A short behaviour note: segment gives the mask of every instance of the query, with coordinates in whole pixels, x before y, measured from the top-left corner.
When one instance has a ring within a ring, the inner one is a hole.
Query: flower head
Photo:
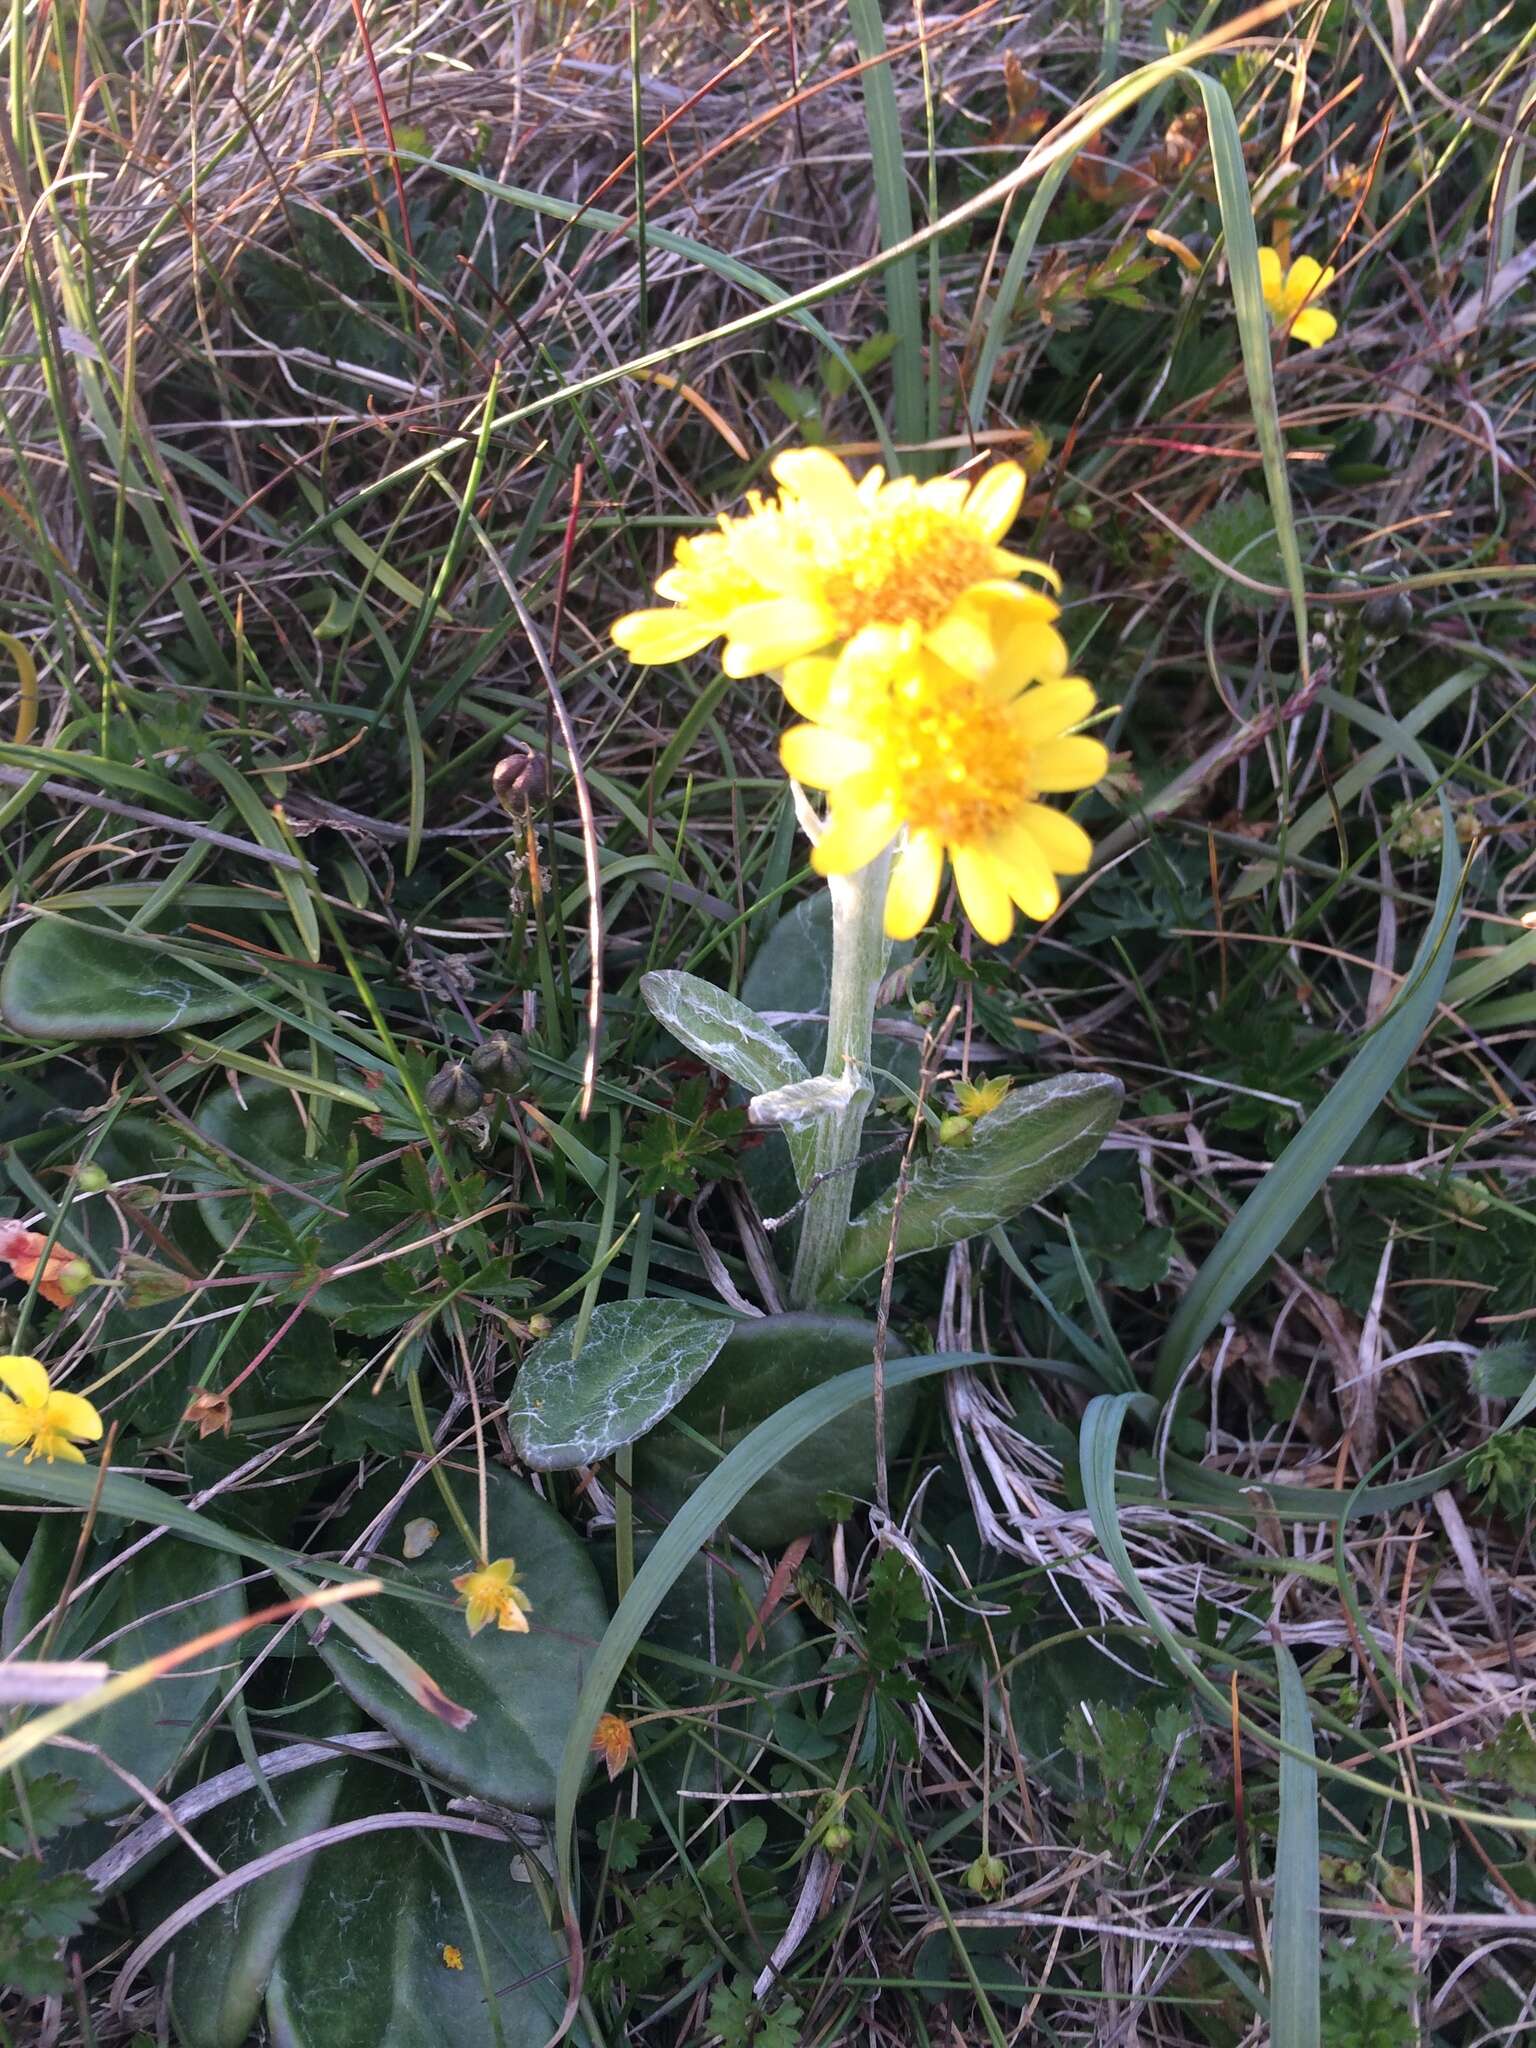
[[[958,1081],[953,1091],[957,1113],[971,1122],[981,1119],[999,1107],[1012,1088],[1012,1076],[1000,1075],[978,1082]]]
[[[87,1262],[57,1244],[50,1250],[46,1237],[12,1222],[0,1223],[0,1259],[9,1264],[15,1277],[25,1284],[38,1274],[37,1289],[44,1299],[60,1309],[67,1308],[94,1277]]]
[[[454,1589],[462,1596],[469,1634],[474,1637],[493,1619],[500,1630],[528,1633],[527,1613],[531,1611],[531,1601],[516,1583],[514,1558],[503,1558],[486,1564],[453,1580]]]
[[[455,1945],[445,1943],[441,1949],[441,1960],[444,1967],[453,1971],[462,1971],[464,1967],[462,1951]]]
[[[863,673],[891,674],[926,646],[968,674],[990,664],[992,626],[1000,610],[1034,626],[1039,661],[1058,674],[1066,667],[1065,651],[1050,625],[1058,610],[1044,594],[1017,584],[1026,569],[1054,583],[1054,571],[1000,547],[1025,493],[1026,473],[1017,463],[998,463],[971,485],[957,479],[887,479],[877,466],[858,480],[828,450],[809,448],[782,453],[772,465],[779,498],[752,497],[746,517],[721,519],[717,532],[678,541],[674,563],[655,586],[669,607],[628,614],[614,625],[613,637],[637,662],[673,662],[723,637],[723,667],[734,678],[763,673],[832,647]]]
[[[76,1443],[98,1441],[104,1432],[101,1418],[92,1404],[83,1397],[52,1389],[46,1368],[36,1358],[20,1355],[0,1355],[0,1385],[8,1391],[0,1397],[0,1442],[11,1456],[25,1445],[27,1464],[40,1455],[47,1461],[86,1462]]]
[[[928,652],[884,691],[837,697],[830,663],[819,680],[802,663],[790,698],[813,722],[790,728],[781,741],[781,759],[791,777],[829,792],[829,818],[811,858],[821,874],[848,874],[868,864],[904,829],[906,838],[891,875],[884,919],[889,937],[912,938],[933,913],[947,855],[965,911],[981,937],[1000,944],[1011,935],[1015,906],[1037,920],[1050,916],[1060,904],[1056,876],[1085,870],[1092,846],[1081,826],[1039,800],[1047,795],[1088,789],[1105,773],[1109,756],[1100,742],[1074,732],[1095,706],[1091,685],[1071,676],[1030,682],[1028,627],[1022,654],[1006,632],[984,677],[968,676]]]
[[[621,1716],[606,1712],[598,1720],[590,1746],[591,1750],[604,1761],[610,1781],[616,1779],[635,1756],[635,1744],[630,1724]]]
[[[1317,347],[1331,339],[1338,329],[1337,318],[1317,303],[1337,275],[1333,266],[1323,267],[1310,255],[1299,256],[1286,270],[1276,249],[1265,247],[1258,252],[1264,298],[1275,325],[1310,347]]]

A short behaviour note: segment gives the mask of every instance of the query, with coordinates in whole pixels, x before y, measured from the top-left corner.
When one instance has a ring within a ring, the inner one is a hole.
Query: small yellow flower
[[[473,1637],[493,1619],[500,1630],[528,1633],[527,1613],[531,1611],[531,1601],[516,1583],[514,1558],[501,1558],[451,1581],[463,1598],[469,1634]]]
[[[41,1455],[47,1461],[86,1462],[78,1442],[95,1442],[103,1436],[103,1422],[93,1405],[83,1397],[52,1389],[46,1368],[35,1357],[3,1354],[0,1358],[0,1382],[9,1392],[0,1396],[0,1445],[7,1446],[7,1456],[26,1445],[26,1463]]]
[[[1312,256],[1299,256],[1286,270],[1276,249],[1265,247],[1258,251],[1264,299],[1276,326],[1310,347],[1317,347],[1331,339],[1338,329],[1338,320],[1318,303],[1337,275],[1333,266],[1323,267]]]
[[[960,1115],[973,1122],[989,1114],[999,1107],[1013,1086],[1012,1077],[1004,1075],[977,1082],[959,1081],[953,1091],[957,1110]]]
[[[1014,521],[1026,487],[1026,471],[1013,461],[995,465],[971,485],[959,479],[887,479],[877,466],[856,482],[845,464],[823,448],[786,451],[772,464],[779,499],[750,498],[747,516],[721,519],[717,532],[679,541],[674,563],[655,586],[670,606],[629,614],[614,625],[613,638],[639,663],[673,662],[722,636],[724,672],[739,678],[776,670],[832,647],[851,672],[887,677],[927,646],[963,673],[980,673],[992,662],[998,614],[1034,637],[1033,674],[1065,672],[1066,652],[1052,624],[1059,610],[1043,593],[1017,584],[1026,569],[1056,585],[1055,572],[999,546]]]
[[[462,1952],[458,1947],[450,1944],[444,1944],[441,1950],[441,1959],[443,1964],[447,1969],[455,1971],[462,1971],[464,1967]]]
[[[966,914],[984,940],[1000,945],[1012,931],[1015,905],[1029,917],[1044,920],[1060,905],[1056,875],[1082,873],[1090,860],[1091,842],[1081,826],[1039,798],[1089,788],[1106,772],[1109,754],[1100,742],[1074,732],[1095,706],[1093,687],[1081,678],[1059,677],[1031,682],[1028,628],[1021,637],[1000,633],[993,662],[982,678],[968,676],[927,653],[884,691],[837,700],[830,675],[816,679],[802,662],[785,692],[814,722],[790,728],[781,741],[781,761],[792,778],[829,792],[829,819],[812,855],[820,874],[849,874],[867,865],[903,830],[905,842],[892,871],[885,909],[885,931],[893,938],[912,938],[933,914],[947,855]]]

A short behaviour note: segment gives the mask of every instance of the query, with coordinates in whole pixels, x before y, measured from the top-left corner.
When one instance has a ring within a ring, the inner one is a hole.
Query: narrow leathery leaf
[[[936,1148],[914,1164],[902,1198],[894,1253],[897,1260],[988,1232],[1072,1177],[1092,1158],[1113,1123],[1124,1095],[1118,1079],[1102,1074],[1068,1074],[1012,1091],[998,1107],[976,1121],[968,1145]],[[893,1187],[851,1222],[834,1275],[834,1285],[842,1295],[882,1268],[889,1251],[897,1190]]]
[[[713,1363],[735,1326],[729,1317],[708,1314],[682,1301],[638,1300],[601,1304],[593,1310],[581,1348],[571,1356],[577,1320],[562,1325],[528,1351],[521,1367],[507,1421],[519,1455],[535,1470],[564,1470],[594,1463],[649,1431],[676,1406]]]
[[[1241,139],[1231,101],[1222,85],[1195,70],[1192,74],[1203,100],[1245,378],[1293,616],[1304,676],[1308,659],[1308,620],[1304,573],[1293,513],[1271,352],[1269,315],[1263,292],[1251,195],[1247,181]]]
[[[87,1042],[132,1039],[228,1018],[248,1007],[241,989],[201,973],[195,965],[178,960],[163,936],[145,934],[132,938],[72,919],[50,916],[33,920],[15,941],[0,977],[0,1017],[19,1036],[32,1039],[73,1039]]]
[[[560,1515],[524,1481],[493,1467],[485,1473],[487,1557],[474,1557],[447,1530],[427,1554],[392,1570],[376,1611],[396,1650],[433,1674],[435,1690],[448,1695],[469,1718],[446,1719],[435,1706],[410,1695],[371,1650],[330,1625],[317,1638],[317,1648],[346,1692],[423,1763],[454,1785],[517,1810],[547,1811],[554,1799],[556,1769],[581,1680],[607,1623],[607,1605],[586,1546]],[[472,1636],[456,1579],[504,1557],[515,1562],[516,1583],[528,1600],[527,1632],[488,1623]],[[477,1476],[454,1468],[446,1472],[470,1527],[479,1518]],[[386,1535],[375,1562],[397,1550]],[[390,1597],[397,1589],[417,1596],[409,1600]]]
[[[664,1423],[636,1444],[634,1486],[647,1507],[675,1514],[722,1457],[796,1397],[872,1360],[876,1329],[860,1317],[814,1312],[796,1312],[741,1321],[732,1325],[721,1355],[678,1405],[671,1425]],[[831,1491],[867,1499],[876,1485],[873,1402],[844,1411],[836,1431],[802,1445],[797,1455],[760,1479],[728,1518],[732,1534],[765,1552],[817,1527],[825,1519],[820,1500]],[[887,1456],[897,1456],[915,1412],[916,1394],[911,1388],[887,1388],[886,1417]],[[903,1357],[906,1347],[891,1337],[887,1357]]]
[[[787,1041],[744,1003],[695,976],[675,970],[649,972],[641,978],[641,995],[652,1014],[683,1044],[754,1097],[810,1080],[809,1069]],[[786,1132],[799,1186],[803,1189],[810,1175],[814,1145],[808,1136]]]
[[[1274,1643],[1279,1685],[1281,1741],[1286,1745],[1279,1760],[1279,1818],[1275,1858],[1271,2014],[1271,2048],[1317,2048],[1321,2038],[1320,1983],[1320,1905],[1318,1784],[1316,1771],[1302,1759],[1315,1756],[1313,1729],[1305,1688],[1293,1658],[1282,1642]]]
[[[867,1367],[843,1374],[799,1396],[751,1432],[698,1487],[658,1539],[585,1664],[585,1677],[573,1709],[559,1769],[555,1808],[554,1833],[564,1896],[572,1897],[575,1806],[588,1772],[593,1732],[626,1665],[652,1617],[683,1570],[754,1485],[809,1440],[838,1423],[849,1410],[872,1398],[873,1368]],[[988,1362],[987,1353],[965,1352],[887,1360],[884,1377],[888,1393],[939,1373]]]
[[[1440,879],[1434,912],[1411,967],[1390,1008],[1353,1057],[1348,1067],[1242,1206],[1201,1267],[1167,1331],[1159,1353],[1156,1386],[1165,1399],[1205,1339],[1263,1267],[1351,1145],[1407,1063],[1434,1017],[1451,966],[1460,922],[1460,861],[1453,821],[1442,794],[1443,841]]]

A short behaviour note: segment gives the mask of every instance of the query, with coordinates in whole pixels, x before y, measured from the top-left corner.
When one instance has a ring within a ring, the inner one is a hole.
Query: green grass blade
[[[890,65],[876,60],[862,73],[862,91],[882,247],[888,249],[909,243],[914,232],[904,158],[899,107]],[[896,436],[912,445],[926,439],[927,413],[923,371],[923,326],[916,250],[895,257],[885,268],[888,314],[897,345],[892,360]],[[848,0],[850,22],[860,56],[867,61],[885,57],[886,37],[878,0]]]
[[[1409,1059],[1433,1019],[1451,967],[1460,920],[1461,869],[1453,819],[1444,795],[1440,797],[1443,835],[1440,879],[1434,912],[1410,971],[1389,1010],[1355,1055],[1346,1070],[1239,1211],[1202,1266],[1167,1331],[1158,1358],[1155,1385],[1160,1396],[1167,1398],[1188,1361],[1272,1254],[1356,1138]],[[1398,729],[1400,749],[1428,769],[1423,752]],[[1331,700],[1348,715],[1344,700]]]
[[[1269,316],[1262,290],[1256,234],[1237,121],[1228,95],[1220,84],[1195,71],[1206,114],[1219,209],[1221,215],[1244,370],[1287,587],[1290,592],[1302,676],[1307,676],[1309,664],[1307,612],[1303,570],[1292,508],[1270,347]]]
[[[1281,1740],[1285,1745],[1279,1761],[1279,1816],[1275,1866],[1271,2002],[1272,2048],[1317,2048],[1320,2040],[1320,1936],[1318,1790],[1316,1772],[1302,1759],[1316,1754],[1307,1695],[1294,1659],[1282,1643],[1274,1644],[1279,1682]]]
[[[971,429],[980,429],[985,417],[993,374],[1046,214],[1074,158],[1076,151],[1049,167],[1025,210],[988,319],[983,343],[972,382],[968,410]]]

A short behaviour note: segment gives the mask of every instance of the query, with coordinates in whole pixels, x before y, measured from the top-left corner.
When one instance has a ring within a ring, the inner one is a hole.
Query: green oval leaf
[[[238,1891],[191,1922],[170,1949],[169,2000],[172,2022],[181,2048],[243,2048],[256,2024],[282,1941],[299,1908],[309,1866],[301,1862],[286,1864]],[[293,1781],[281,1780],[272,1788],[278,1812],[256,1791],[232,1802],[198,1830],[202,1843],[228,1873],[328,1825],[343,1781],[343,1762],[306,1771]],[[142,1888],[143,1917],[155,1922],[208,1887],[211,1875],[184,1850],[169,1873],[155,1872]]]
[[[94,1592],[71,1604],[49,1654],[61,1660],[103,1657],[116,1673],[126,1671],[199,1635],[241,1618],[246,1602],[233,1565],[219,1554],[168,1538],[110,1571]],[[152,1786],[171,1771],[208,1708],[233,1675],[218,1670],[216,1656],[199,1661],[94,1713],[78,1733],[138,1779]],[[42,1520],[4,1611],[7,1652],[55,1607],[78,1542],[79,1523],[69,1516]],[[82,1751],[53,1751],[47,1767],[78,1782],[82,1810],[94,1819],[114,1816],[140,1805],[140,1793],[105,1762]],[[101,1563],[104,1551],[88,1561],[88,1570]],[[36,1640],[24,1654],[38,1655]]]
[[[239,1239],[244,1249],[299,1268],[296,1285],[307,1288],[315,1266],[333,1266],[373,1249],[399,1211],[375,1216],[357,1194],[350,1186],[360,1159],[379,1149],[350,1105],[333,1100],[323,1105],[324,1123],[317,1129],[302,1122],[290,1091],[276,1083],[252,1079],[212,1094],[198,1112],[197,1127],[212,1146],[231,1155],[231,1172],[213,1177],[222,1189],[252,1174],[272,1179],[260,1188],[261,1210],[252,1228],[253,1190],[199,1196],[198,1213],[215,1240],[226,1249]],[[315,1308],[346,1316],[348,1327],[370,1331],[396,1328],[409,1311],[410,1272],[398,1263],[385,1262],[325,1283],[312,1297]]]
[[[858,1318],[806,1312],[743,1321],[732,1328],[719,1357],[673,1413],[695,1436],[665,1425],[635,1447],[634,1483],[643,1503],[674,1514],[725,1455],[794,1398],[873,1359],[874,1326]],[[802,1445],[793,1459],[761,1478],[729,1516],[732,1533],[758,1548],[786,1542],[823,1522],[820,1498],[831,1491],[865,1497],[873,1491],[875,1471],[873,1402],[865,1401],[841,1416],[836,1430]],[[887,1455],[898,1451],[916,1407],[915,1390],[892,1386],[886,1394]],[[904,1356],[905,1348],[893,1339],[887,1347],[890,1358]]]
[[[535,1885],[508,1875],[516,1853],[512,1845],[434,1829],[425,1822],[415,1828],[365,1832],[322,1849],[310,1863],[300,1907],[285,1935],[268,1995],[267,2020],[274,2048],[525,2048],[545,2048],[566,2006],[563,1954],[545,1920]],[[427,1809],[428,1799],[410,1779],[353,1763],[346,1771],[332,1826],[368,1822],[378,1815]],[[579,2046],[588,2038],[579,2026],[569,2038]]]
[[[792,1046],[743,1002],[695,976],[678,970],[657,970],[641,976],[641,994],[650,1011],[674,1037],[754,1097],[810,1079],[808,1070]],[[813,1141],[807,1132],[785,1131],[799,1186],[805,1188],[812,1170]]]
[[[607,1622],[606,1603],[586,1548],[557,1512],[520,1481],[494,1469],[486,1474],[489,1558],[514,1557],[520,1584],[532,1602],[527,1635],[487,1627],[472,1639],[451,1581],[476,1567],[450,1522],[426,1555],[389,1573],[390,1556],[376,1553],[371,1565],[414,1593],[438,1595],[438,1602],[382,1598],[372,1606],[384,1631],[399,1649],[422,1664],[449,1698],[474,1714],[472,1723],[457,1730],[401,1690],[381,1667],[332,1625],[317,1631],[317,1646],[342,1686],[361,1707],[405,1743],[413,1755],[456,1785],[515,1809],[544,1812],[553,1805],[556,1773],[582,1675]],[[473,1474],[448,1475],[471,1528],[478,1518],[477,1484]]]
[[[537,1470],[560,1470],[592,1463],[640,1437],[662,1420],[710,1367],[733,1328],[730,1318],[708,1314],[681,1301],[637,1300],[600,1305],[593,1311],[581,1349],[573,1358],[571,1348],[580,1319],[563,1324],[529,1351],[519,1372],[508,1424],[520,1457]]]
[[[1066,1074],[1011,1092],[998,1107],[977,1121],[969,1145],[937,1148],[916,1161],[902,1199],[895,1255],[899,1259],[986,1233],[1073,1176],[1095,1154],[1118,1111],[1124,1092],[1118,1080],[1103,1074]],[[844,1293],[882,1268],[889,1251],[896,1191],[893,1187],[851,1223],[833,1280]]]
[[[219,985],[176,958],[164,937],[143,935],[134,941],[80,921],[51,916],[32,922],[15,942],[0,978],[0,1014],[10,1029],[22,1037],[95,1041],[137,1038],[227,1018],[248,1006],[241,990]]]

